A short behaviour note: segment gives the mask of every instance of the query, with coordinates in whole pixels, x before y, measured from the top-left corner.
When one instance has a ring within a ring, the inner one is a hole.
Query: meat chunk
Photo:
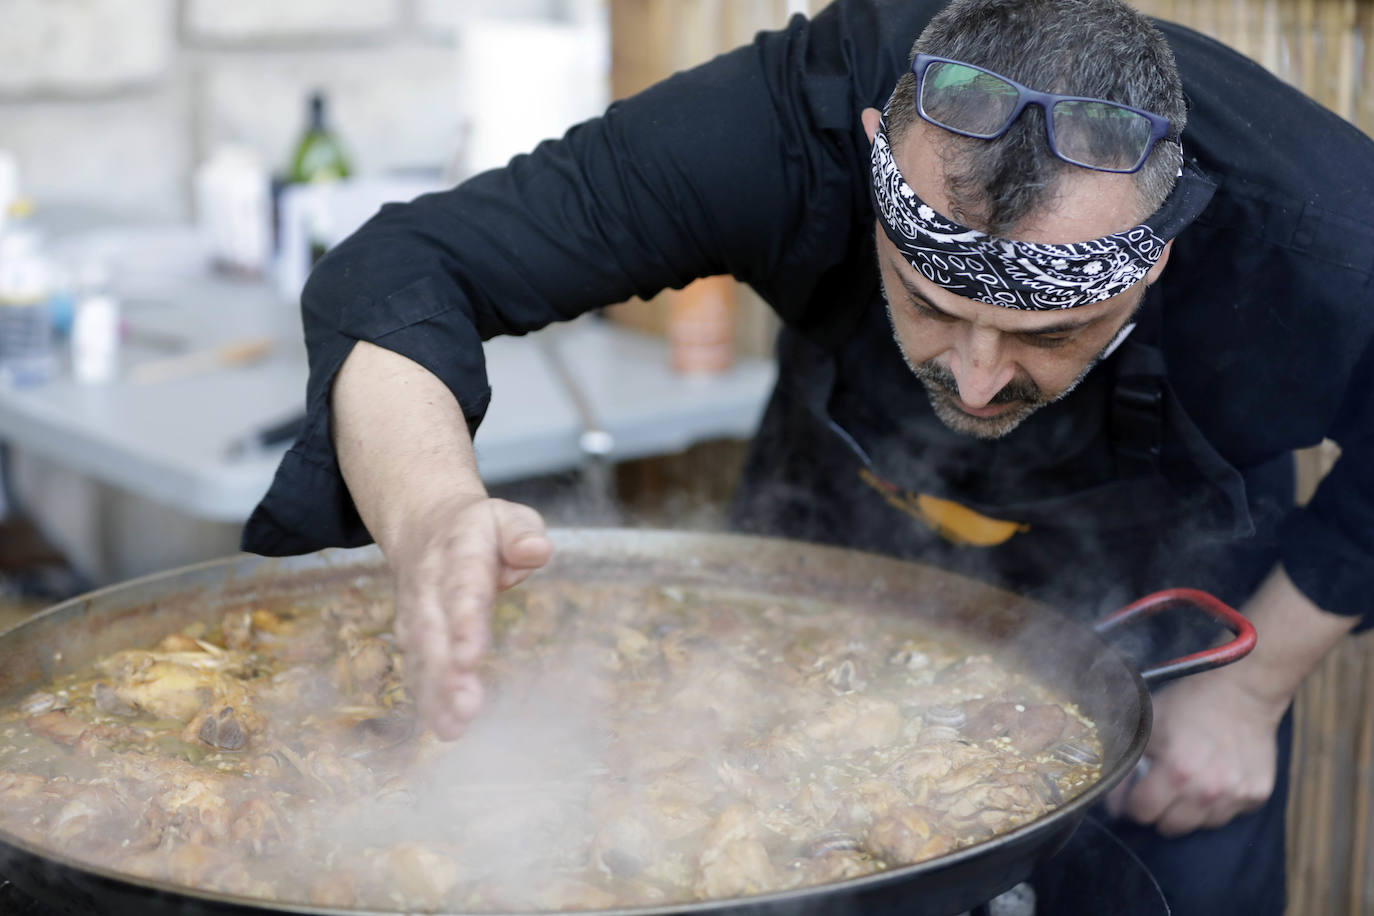
[[[792,795],[785,783],[765,777],[749,769],[724,762],[718,768],[719,777],[724,786],[736,795],[760,809],[767,809],[786,802]]]
[[[130,817],[129,809],[122,797],[111,788],[102,786],[85,786],[76,791],[52,818],[48,825],[46,839],[57,848],[70,853],[89,855],[113,848],[127,838],[126,825]]]
[[[399,664],[393,653],[394,649],[381,639],[374,637],[349,637],[345,642],[343,649],[336,655],[330,679],[338,691],[355,702],[368,703],[377,703],[389,681],[397,680],[395,675],[399,670]]]
[[[413,842],[396,844],[381,854],[379,863],[392,889],[399,893],[408,908],[432,911],[440,907],[449,893],[457,886],[464,874],[454,850]]]
[[[908,807],[912,800],[898,787],[883,780],[870,778],[840,793],[843,803],[841,818],[844,826],[857,832],[890,813]]]
[[[851,851],[832,851],[809,859],[803,867],[804,883],[810,885],[825,884],[863,876],[881,870],[885,864],[861,849]]]
[[[1070,717],[1057,705],[996,702],[988,704],[968,721],[963,730],[965,735],[975,741],[1006,736],[1016,750],[1026,755],[1038,753],[1061,739],[1070,722]]]
[[[246,710],[252,707],[251,697],[241,681],[232,675],[235,659],[211,656],[206,653],[181,653],[161,654],[132,650],[118,653],[99,666],[111,679],[111,691],[116,698],[157,718],[189,721],[208,705],[217,702]]]
[[[390,625],[394,617],[394,606],[392,602],[360,589],[350,589],[344,591],[322,611],[322,617],[328,622],[338,627],[351,624],[364,633],[371,634],[382,630]]]
[[[752,837],[739,837],[718,843],[703,850],[699,863],[699,875],[692,889],[698,896],[708,899],[733,897],[762,892],[773,888],[777,882],[776,873],[765,846],[759,839]]]
[[[25,725],[34,733],[40,735],[60,744],[73,746],[91,724],[60,710],[56,710],[29,717],[25,721]]]
[[[857,694],[849,694],[829,704],[820,715],[803,728],[803,734],[815,751],[842,755],[886,745],[896,740],[902,729],[901,709],[893,702]]]
[[[704,835],[694,890],[698,896],[709,899],[738,896],[768,890],[776,884],[776,874],[763,841],[763,827],[748,805],[736,804],[726,807],[711,824]]]
[[[232,786],[235,777],[231,773],[195,766],[184,761],[152,754],[128,752],[103,755],[96,763],[104,777],[119,788],[123,797],[138,800],[142,811],[141,825],[155,841],[174,838],[179,842],[192,842],[211,846],[227,837],[233,813]]]
[[[24,724],[33,732],[59,744],[71,747],[80,755],[88,757],[95,756],[115,744],[136,741],[141,734],[128,726],[88,722],[66,710],[59,709],[26,719]]]
[[[1013,684],[1013,674],[987,654],[973,654],[940,670],[935,681],[945,689],[945,696],[964,697],[994,696],[1003,692]]]
[[[935,829],[935,812],[915,806],[911,806],[902,810],[891,812],[876,820],[867,837],[867,844],[873,853],[892,865],[910,864],[948,852],[953,848],[953,842],[945,832]]]
[[[287,818],[276,805],[264,798],[259,797],[246,800],[233,811],[230,826],[230,835],[245,851],[257,856],[267,855],[289,846],[293,836]]]

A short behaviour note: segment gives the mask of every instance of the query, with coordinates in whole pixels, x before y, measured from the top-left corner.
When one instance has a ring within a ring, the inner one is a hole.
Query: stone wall
[[[272,169],[283,168],[304,122],[306,96],[317,87],[329,95],[332,121],[360,173],[447,165],[460,148],[464,121],[457,78],[457,39],[465,21],[486,16],[564,19],[597,15],[597,0],[69,0],[0,0],[0,146],[18,155],[24,190],[41,206],[78,206],[154,219],[189,218],[191,170],[221,142],[249,144]]]

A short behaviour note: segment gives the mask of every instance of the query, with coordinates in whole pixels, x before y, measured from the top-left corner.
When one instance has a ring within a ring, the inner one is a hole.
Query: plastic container
[[[50,260],[43,255],[39,234],[23,223],[28,211],[22,207],[11,207],[11,219],[0,238],[0,382],[18,387],[40,384],[52,378],[57,370],[50,305],[56,285],[56,272]]]
[[[72,316],[70,343],[72,376],[79,384],[90,385],[109,384],[118,375],[121,325],[119,303],[108,291],[108,272],[102,265],[93,263],[83,267],[78,276],[78,289]]]

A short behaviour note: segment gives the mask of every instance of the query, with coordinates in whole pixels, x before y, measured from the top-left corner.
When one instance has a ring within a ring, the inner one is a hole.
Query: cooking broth
[[[595,909],[734,897],[838,881],[940,856],[1033,821],[1099,781],[1102,751],[1095,727],[1077,708],[987,652],[909,615],[709,588],[577,583],[543,579],[501,596],[493,616],[493,647],[483,664],[488,706],[471,731],[452,745],[440,742],[416,723],[391,625],[391,602],[379,588],[236,607],[147,648],[123,650],[0,709],[0,829],[52,851],[139,877],[270,901],[397,910],[512,911]]]

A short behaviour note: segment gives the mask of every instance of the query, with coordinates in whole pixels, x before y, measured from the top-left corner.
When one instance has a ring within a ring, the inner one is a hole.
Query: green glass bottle
[[[286,178],[287,184],[325,184],[347,179],[351,173],[351,167],[340,142],[328,125],[325,95],[317,90],[309,97],[307,126],[296,146]],[[317,263],[336,239],[331,231],[327,199],[316,196],[306,214],[306,230],[310,265]]]
[[[346,179],[351,173],[351,167],[340,143],[328,125],[326,114],[326,98],[321,92],[315,92],[310,96],[308,126],[297,145],[292,160],[288,181],[294,183],[305,183]]]

